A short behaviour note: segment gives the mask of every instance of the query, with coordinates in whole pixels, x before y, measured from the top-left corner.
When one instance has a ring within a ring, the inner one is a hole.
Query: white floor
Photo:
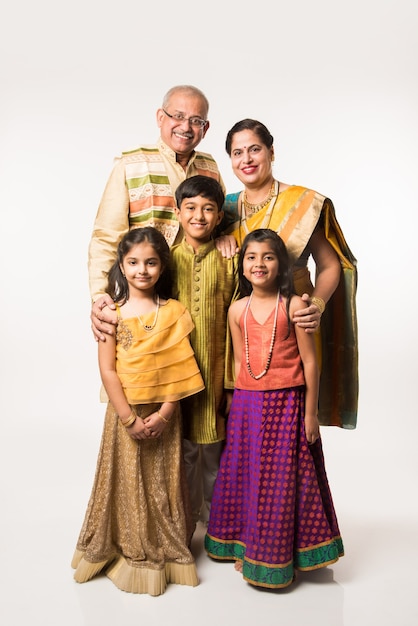
[[[91,487],[101,425],[85,430],[51,422],[35,430],[29,423],[24,431],[18,426],[6,425],[9,431],[3,440],[1,480],[2,492],[2,547],[0,622],[4,626],[101,626],[160,625],[283,624],[287,626],[416,626],[418,622],[416,571],[418,526],[416,517],[405,515],[391,518],[381,495],[389,488],[392,506],[399,494],[387,480],[383,465],[377,473],[358,449],[354,465],[342,471],[356,441],[362,441],[354,432],[324,431],[323,438],[328,472],[347,555],[331,567],[311,573],[299,574],[297,582],[288,590],[276,592],[258,590],[246,584],[230,563],[212,562],[203,551],[203,527],[199,526],[192,543],[201,582],[197,588],[170,585],[164,595],[156,598],[120,592],[104,575],[82,585],[74,583],[70,562]]]

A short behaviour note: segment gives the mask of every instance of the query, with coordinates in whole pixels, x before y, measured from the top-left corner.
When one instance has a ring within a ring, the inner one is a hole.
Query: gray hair
[[[209,110],[209,102],[207,98],[203,92],[195,86],[189,85],[178,85],[169,89],[169,90],[165,95],[163,99],[162,108],[167,108],[171,98],[175,93],[180,92],[200,98],[204,104],[207,114]]]

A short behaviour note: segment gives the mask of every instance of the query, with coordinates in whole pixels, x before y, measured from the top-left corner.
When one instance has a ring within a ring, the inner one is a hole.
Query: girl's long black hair
[[[244,275],[243,268],[243,263],[247,248],[251,242],[263,243],[267,241],[271,242],[272,250],[277,256],[279,263],[279,272],[277,278],[277,287],[282,295],[287,298],[286,309],[288,324],[288,333],[286,339],[290,333],[290,320],[289,311],[290,301],[294,293],[293,279],[293,275],[289,257],[286,247],[282,239],[276,232],[271,229],[256,229],[246,235],[239,253],[238,267],[239,281],[240,297],[251,295],[252,289],[252,285]]]
[[[135,245],[145,242],[149,243],[154,249],[161,261],[163,270],[155,286],[155,293],[164,299],[168,299],[172,297],[172,282],[170,256],[170,249],[163,235],[156,228],[147,226],[147,227],[134,228],[124,235],[118,246],[117,253],[117,259],[111,268],[108,274],[108,285],[107,292],[115,302],[119,302],[123,303],[127,301],[129,296],[129,288],[128,283],[121,270],[121,264],[126,256]]]

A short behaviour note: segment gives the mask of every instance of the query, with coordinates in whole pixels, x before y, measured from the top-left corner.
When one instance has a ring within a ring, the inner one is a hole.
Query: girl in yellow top
[[[99,364],[102,381],[109,400],[93,489],[72,563],[76,582],[86,582],[103,569],[116,586],[125,591],[158,595],[164,592],[168,582],[196,586],[198,581],[194,559],[188,547],[192,532],[182,459],[179,400],[202,390],[204,385],[189,339],[194,324],[185,306],[170,298],[169,248],[162,234],[152,227],[130,230],[118,245],[118,258],[110,271],[108,292],[117,304],[118,322],[116,335],[99,344]]]

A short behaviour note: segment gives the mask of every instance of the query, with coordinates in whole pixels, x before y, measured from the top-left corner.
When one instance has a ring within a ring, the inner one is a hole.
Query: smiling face
[[[217,202],[199,195],[189,198],[184,198],[181,203],[180,208],[175,210],[177,217],[183,229],[186,241],[196,250],[201,244],[209,242],[216,227],[220,222],[224,213],[218,209]]]
[[[122,272],[126,277],[130,290],[148,291],[152,292],[163,270],[163,266],[160,258],[152,245],[149,242],[145,241],[141,243],[133,245],[129,252],[124,258],[120,267]]]
[[[206,103],[199,95],[192,92],[179,90],[173,93],[165,107],[157,110],[157,123],[160,130],[162,140],[178,155],[187,161],[191,153],[204,137],[209,127],[209,121],[203,126],[192,125],[189,118],[199,118],[206,121],[208,113]],[[169,116],[179,114],[183,114],[184,118],[181,122]]]
[[[245,277],[251,284],[253,288],[261,287],[264,290],[277,290],[279,271],[279,259],[270,241],[267,240],[262,242],[252,241],[248,244],[243,260],[243,273]]]
[[[272,161],[274,153],[273,147],[269,148],[263,143],[258,135],[252,130],[245,129],[234,134],[231,143],[231,164],[234,173],[241,182],[247,187],[260,187],[272,180]]]

